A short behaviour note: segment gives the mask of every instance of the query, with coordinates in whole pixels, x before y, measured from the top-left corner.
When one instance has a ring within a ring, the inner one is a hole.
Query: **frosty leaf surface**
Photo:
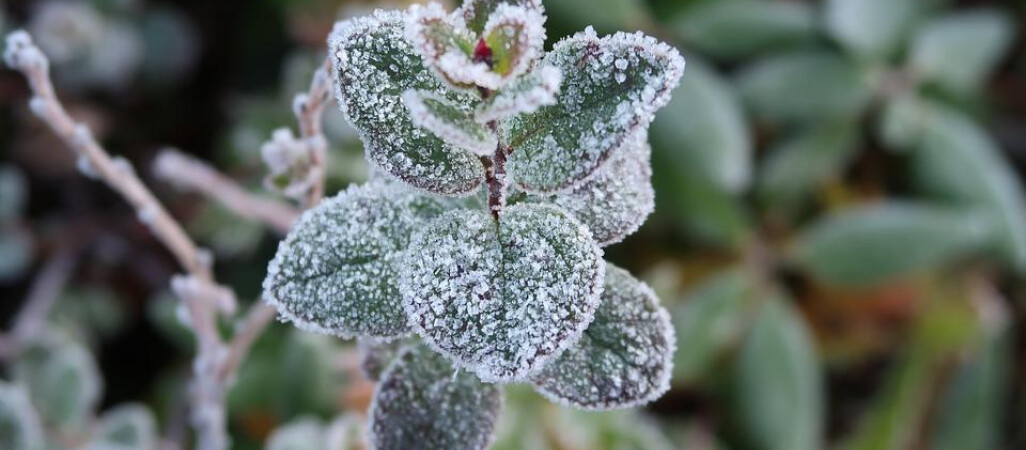
[[[564,76],[556,104],[511,119],[502,126],[505,141],[514,149],[509,161],[509,169],[517,186],[529,192],[553,192],[571,188],[591,175],[651,122],[656,111],[667,103],[684,70],[684,60],[674,48],[639,33],[631,34],[620,33],[601,38],[590,28],[584,32],[560,41],[542,62],[559,68]]]
[[[397,284],[396,264],[407,245],[414,229],[444,209],[442,201],[422,196],[398,184],[375,182],[360,186],[352,187],[303,214],[279,248],[269,266],[264,288],[267,300],[277,307],[282,317],[307,330],[347,337],[358,335],[386,338],[405,335],[409,330]]]
[[[497,6],[489,17],[484,29],[482,37],[492,53],[492,71],[504,79],[513,78],[527,71],[533,62],[541,56],[546,36],[545,30],[543,26],[545,19],[540,10],[527,6],[519,6],[503,3]],[[487,87],[498,88],[500,84]]]
[[[481,33],[484,31],[489,18],[492,14],[501,4],[505,3],[515,6],[521,6],[532,9],[544,15],[544,9],[541,0],[465,0],[462,6],[458,12],[462,18],[467,28],[476,33]]]
[[[403,94],[403,100],[409,111],[414,123],[419,127],[429,131],[447,143],[456,147],[470,151],[478,155],[489,155],[494,152],[498,143],[497,136],[488,128],[474,120],[473,111],[469,106],[449,101],[442,96],[429,92],[410,90]]]
[[[569,212],[590,230],[595,240],[602,246],[613,244],[619,242],[634,232],[642,225],[654,208],[654,192],[651,181],[652,171],[650,163],[651,149],[646,141],[639,141],[630,148],[619,154],[610,162],[602,167],[597,174],[569,192],[552,197],[551,202]]]
[[[423,59],[424,65],[452,87],[456,89],[474,89],[477,80],[489,72],[489,68],[486,62],[473,60],[477,37],[458,23],[454,23],[439,3],[432,2],[426,5],[415,4],[409,9],[407,22],[405,28],[405,37]]]
[[[507,118],[523,113],[530,113],[542,107],[554,104],[562,81],[562,72],[557,68],[550,66],[542,66],[512,82],[480,103],[477,107],[475,115],[477,121],[483,123]]]
[[[577,343],[555,360],[546,365],[540,373],[531,377],[536,389],[549,399],[574,407],[596,410],[631,407],[650,402],[668,390],[675,344],[675,338],[669,315],[659,304],[654,291],[622,269],[607,263],[604,289],[600,306],[595,313],[595,318]]]
[[[42,425],[24,389],[20,386],[0,381],[0,448],[9,449],[42,450],[44,445]]]
[[[515,381],[529,375],[576,341],[591,321],[601,293],[604,273],[600,249],[586,228],[564,211],[548,205],[518,204],[505,209],[497,222],[485,211],[452,211],[441,216],[413,238],[401,278],[404,300],[412,325],[431,346],[487,381]]]
[[[337,98],[346,118],[359,130],[369,160],[384,172],[417,188],[444,195],[467,195],[481,184],[483,177],[480,163],[474,155],[443,141],[433,134],[416,126],[401,99],[404,92],[411,89],[444,92],[445,88],[437,77],[423,66],[423,62],[403,36],[405,15],[400,12],[377,11],[371,16],[358,18],[338,23],[329,40],[329,50],[333,64]],[[468,102],[469,96],[449,91],[449,99],[456,102]]]
[[[502,401],[499,387],[492,384],[484,384],[471,373],[454,371],[451,362],[421,345],[406,349],[385,373],[382,380],[376,387],[370,413],[370,436],[372,447],[380,450],[397,449],[485,449],[491,443]]]
[[[156,420],[150,410],[141,404],[125,404],[117,407],[103,414],[93,434],[93,441],[88,448],[97,450],[106,449],[152,449],[157,447],[157,431]]]

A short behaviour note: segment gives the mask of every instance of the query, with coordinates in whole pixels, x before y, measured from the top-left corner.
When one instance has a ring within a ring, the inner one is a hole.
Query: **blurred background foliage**
[[[592,414],[561,409],[527,390],[509,390],[495,449],[997,449],[1026,448],[1026,206],[1022,185],[1026,158],[1026,2],[970,0],[546,0],[550,43],[589,24],[602,32],[639,29],[679,46],[689,63],[680,87],[651,128],[658,210],[639,233],[606,251],[610,260],[643,275],[671,308],[679,340],[672,392],[643,410]],[[8,331],[40,278],[61,293],[45,323],[20,352],[3,354],[0,388],[0,448],[21,448],[44,440],[57,448],[153,448],[160,440],[183,441],[188,434],[183,396],[193,343],[165,286],[176,266],[114,194],[77,174],[62,146],[27,112],[24,80],[10,72],[0,72],[0,328]],[[208,161],[262,195],[259,148],[275,128],[292,124],[290,97],[306,88],[334,20],[407,3],[328,0],[176,1],[138,0],[7,0],[0,8],[0,29],[27,28],[54,60],[57,87],[73,115],[88,123],[111,150],[146,168],[159,148],[172,144]],[[310,449],[359,448],[362,415],[373,387],[361,374],[354,344],[275,325],[259,340],[228,399],[236,448]],[[218,258],[218,276],[246,298],[255,298],[279,236],[192,195],[177,192],[142,172],[173,212]],[[326,118],[331,150],[331,191],[366,178],[360,143],[335,109]]]

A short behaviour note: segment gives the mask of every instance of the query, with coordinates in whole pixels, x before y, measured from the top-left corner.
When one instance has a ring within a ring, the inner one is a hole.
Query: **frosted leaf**
[[[292,199],[300,200],[304,198],[316,182],[318,173],[314,168],[313,157],[308,142],[294,136],[292,131],[287,128],[279,128],[273,132],[270,140],[261,145],[261,156],[268,170],[268,175],[264,180],[265,187],[272,192],[279,192]],[[310,139],[324,139],[319,136]]]
[[[497,6],[486,22],[482,37],[491,53],[492,64],[491,71],[499,75],[501,80],[512,79],[527,71],[531,66],[543,53],[546,36],[544,26],[545,18],[541,10],[527,6],[518,6],[502,3]],[[492,89],[498,89],[504,82],[482,85]]]
[[[145,406],[138,404],[125,404],[117,407],[103,414],[93,433],[93,440],[89,445],[89,450],[132,449],[157,449],[157,432],[156,421],[151,411]]]
[[[619,242],[637,230],[645,221],[654,208],[654,192],[651,181],[652,171],[650,163],[651,155],[651,148],[645,140],[638,140],[603,167],[592,177],[571,191],[551,197],[549,201],[567,211],[589,228],[596,241],[603,246]]]
[[[42,450],[44,446],[44,439],[42,425],[24,389],[20,386],[0,381],[0,448],[7,449]]]
[[[406,248],[413,230],[444,209],[440,201],[420,195],[400,185],[377,182],[353,187],[305,212],[279,247],[275,258],[271,261],[263,287],[268,301],[277,307],[283,318],[306,330],[346,337],[362,335],[384,338],[406,335],[409,330],[396,282],[397,274],[395,265]]]
[[[385,373],[382,380],[376,387],[370,411],[370,433],[371,447],[379,450],[400,449],[486,449],[493,439],[495,426],[502,402],[500,388],[495,385],[483,383],[472,374],[464,372],[455,372],[450,361],[422,346],[407,348]]]
[[[408,109],[415,125],[431,132],[450,145],[470,151],[478,155],[486,156],[494,153],[498,143],[496,134],[483,125],[475,121],[473,117],[473,109],[466,105],[451,102],[439,95],[429,92],[410,90],[403,94],[403,100]]]
[[[633,407],[647,403],[659,397],[668,390],[675,344],[675,338],[669,315],[659,304],[654,291],[622,269],[607,263],[604,292],[594,320],[577,343],[531,379],[537,390],[551,400],[570,406],[591,410]]]
[[[44,423],[53,428],[69,432],[80,432],[86,427],[102,395],[102,381],[99,369],[91,354],[83,347],[72,342],[63,342],[33,348],[29,354],[20,359],[16,370],[17,378],[27,386],[31,401],[39,413]]]
[[[443,92],[445,88],[432,72],[424,68],[423,62],[403,36],[406,16],[400,12],[376,11],[373,16],[359,18],[337,23],[329,41],[330,56],[333,62],[336,92],[342,112],[360,133],[369,161],[386,173],[417,188],[444,195],[465,195],[475,190],[483,182],[483,172],[480,161],[473,154],[446,143],[431,133],[421,129],[414,124],[400,96],[409,89]],[[472,97],[450,91],[446,95],[454,102],[469,102]]]
[[[404,35],[423,59],[424,64],[454,89],[474,89],[477,80],[491,70],[485,61],[474,61],[474,52],[478,37],[469,31],[458,22],[454,23],[439,3],[432,2],[426,5],[416,4],[410,7]]]
[[[481,102],[477,107],[475,117],[478,122],[485,123],[495,120],[504,119],[518,114],[534,112],[542,107],[554,104],[562,81],[562,72],[557,68],[550,66],[543,66],[512,82],[501,90]]]
[[[325,439],[325,429],[321,421],[313,417],[300,417],[277,428],[266,439],[265,450],[327,450]]]
[[[462,6],[458,11],[459,16],[462,18],[467,28],[476,33],[482,33],[485,29],[487,22],[494,11],[503,3],[515,6],[520,6],[534,10],[541,15],[543,22],[539,23],[539,27],[544,25],[544,9],[541,0],[465,0]]]
[[[367,448],[364,421],[357,413],[346,413],[338,416],[330,423],[325,433],[325,439],[328,450],[362,450]]]
[[[519,204],[504,209],[498,223],[485,211],[453,211],[442,215],[413,237],[400,280],[406,309],[412,325],[428,344],[489,382],[520,381],[575,342],[591,320],[602,290],[603,269],[600,249],[586,228],[564,211],[549,205]]]
[[[562,69],[563,82],[555,105],[544,107],[533,113],[517,116],[502,125],[505,140],[514,149],[509,161],[509,170],[519,187],[530,192],[551,192],[568,189],[583,181],[629,142],[631,138],[650,124],[656,111],[667,103],[684,70],[684,61],[676,49],[640,33],[630,34],[620,33],[599,39],[590,28],[584,32],[560,41],[542,62]]]
[[[378,339],[370,338],[361,338],[358,342],[361,358],[360,369],[364,376],[373,381],[379,381],[382,374],[397,355],[404,343],[402,340],[383,341]]]

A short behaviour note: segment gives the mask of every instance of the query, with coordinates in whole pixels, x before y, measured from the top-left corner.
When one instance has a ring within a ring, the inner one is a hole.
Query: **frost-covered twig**
[[[0,336],[0,360],[6,360],[18,354],[24,347],[42,328],[48,314],[59,297],[72,273],[75,266],[76,258],[74,251],[65,250],[60,252],[49,260],[34,280],[21,309],[15,318],[9,333]]]
[[[330,97],[330,61],[326,60],[324,64],[315,71],[308,92],[299,94],[294,98],[293,109],[299,124],[300,136],[308,147],[311,160],[314,182],[307,196],[304,206],[311,207],[317,204],[324,195],[327,152],[327,141],[323,133],[322,122],[323,112]]]
[[[237,215],[264,223],[282,234],[287,231],[298,217],[300,212],[289,206],[276,201],[262,198],[251,194],[243,189],[235,182],[201,161],[173,149],[166,149],[159,154],[154,164],[154,171],[157,176],[181,188],[201,193],[217,201]]]

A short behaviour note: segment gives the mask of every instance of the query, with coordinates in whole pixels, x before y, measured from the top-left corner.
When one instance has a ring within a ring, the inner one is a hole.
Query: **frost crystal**
[[[514,117],[502,126],[504,137],[514,150],[511,156],[509,169],[520,188],[530,192],[553,192],[569,189],[583,181],[630,142],[631,138],[650,124],[656,111],[667,103],[684,70],[684,61],[676,49],[640,33],[630,34],[620,33],[599,39],[591,29],[559,42],[543,61],[562,70],[564,80],[555,105],[544,107],[533,113]]]
[[[595,318],[578,343],[532,378],[537,390],[550,399],[570,406],[593,410],[631,407],[647,403],[659,397],[668,389],[676,340],[667,311],[658,304],[658,299],[648,286],[634,278],[627,272],[610,264],[606,267],[605,287],[601,304],[595,314]]]
[[[492,73],[499,74],[494,80],[480,86],[498,90],[508,80],[525,73],[542,54],[546,35],[544,27],[545,18],[540,9],[524,6],[515,6],[508,3],[503,3],[498,5],[488,19],[483,32],[483,38],[493,55]]]
[[[467,106],[451,102],[440,96],[429,92],[410,90],[403,94],[403,100],[410,112],[414,124],[433,133],[444,141],[454,146],[468,150],[478,155],[486,156],[494,153],[498,143],[497,136],[486,127],[476,122],[472,116],[472,109]]]
[[[455,373],[450,362],[426,348],[419,346],[406,349],[385,373],[376,388],[370,414],[370,435],[372,447],[379,450],[400,449],[483,449],[490,445],[502,401],[499,386],[481,383],[472,373]]]
[[[518,79],[479,104],[475,116],[476,120],[481,123],[507,118],[519,114],[533,112],[542,107],[554,104],[562,81],[562,74],[560,70],[551,66],[543,66]]]
[[[415,126],[401,98],[403,93],[411,89],[445,93],[445,88],[432,72],[426,70],[420,57],[403,37],[406,16],[399,12],[376,11],[373,16],[354,19],[338,23],[328,42],[333,63],[336,92],[340,106],[349,121],[359,130],[369,160],[384,172],[417,188],[444,195],[465,195],[475,190],[483,180],[480,161],[472,154],[444,142],[434,135]],[[450,91],[447,96],[452,102],[468,103],[471,97]]]
[[[275,257],[270,263],[263,287],[269,302],[277,307],[282,317],[307,330],[347,337],[359,335],[387,338],[405,335],[409,330],[396,283],[397,271],[395,265],[406,248],[413,230],[444,209],[442,202],[416,194],[400,185],[377,182],[352,188],[306,212],[281,244]]]
[[[498,223],[485,211],[454,211],[442,215],[414,237],[400,279],[404,301],[412,325],[431,346],[474,372],[485,381],[517,381],[536,371],[579,338],[581,332],[591,321],[602,291],[603,265],[600,250],[585,227],[564,212],[552,206],[520,204],[506,208]]]

